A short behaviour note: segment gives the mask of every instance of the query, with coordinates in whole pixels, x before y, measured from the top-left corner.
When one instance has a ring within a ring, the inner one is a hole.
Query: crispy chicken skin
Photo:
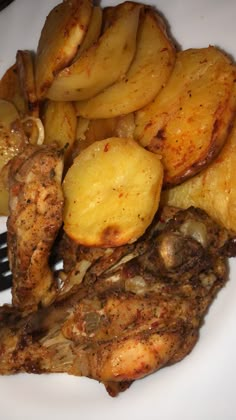
[[[106,256],[97,250],[87,250],[68,243],[69,239],[63,239],[67,270],[69,274],[68,251],[72,257],[71,271],[80,262],[89,261],[87,269],[76,285],[74,277],[72,288],[62,286],[55,301],[49,306],[29,315],[23,316],[15,307],[6,305],[0,309],[0,374],[9,374],[23,371],[36,373],[57,372],[66,372],[70,374],[90,377],[104,383],[110,395],[114,396],[125,389],[135,380],[151,373],[165,366],[179,361],[189,353],[197,341],[200,328],[207,310],[219,289],[223,287],[227,279],[227,257],[235,254],[235,241],[225,230],[219,227],[201,210],[191,208],[177,213],[170,219],[155,223],[146,234],[130,247],[110,250],[105,264]]]
[[[14,306],[23,312],[30,312],[37,309],[41,305],[48,305],[55,296],[56,289],[54,277],[48,263],[51,248],[62,222],[63,198],[61,187],[61,182],[63,167],[63,156],[58,150],[50,146],[37,146],[29,145],[11,161],[9,168],[9,215],[7,223],[8,231],[8,245],[10,266],[13,276],[12,301]]]

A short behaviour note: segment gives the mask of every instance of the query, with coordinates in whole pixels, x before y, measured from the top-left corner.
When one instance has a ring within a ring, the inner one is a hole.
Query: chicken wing
[[[9,215],[7,223],[8,231],[8,245],[10,266],[13,276],[13,286],[12,291],[13,305],[23,312],[31,312],[41,305],[48,305],[55,295],[56,285],[53,274],[49,266],[48,261],[51,248],[62,222],[63,198],[61,187],[61,180],[63,168],[63,154],[55,148],[50,146],[37,146],[29,145],[10,162],[9,173]]]

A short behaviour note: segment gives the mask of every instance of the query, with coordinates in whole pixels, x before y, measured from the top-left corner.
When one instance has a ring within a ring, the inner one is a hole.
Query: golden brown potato
[[[59,148],[65,148],[65,159],[67,160],[71,152],[71,148],[75,140],[76,135],[77,119],[74,106],[71,102],[56,102],[48,100],[44,108],[42,118],[44,126],[45,135],[44,144],[57,143]]]
[[[25,144],[26,140],[22,125],[20,121],[18,112],[13,104],[5,100],[0,99],[0,171],[7,164],[9,160],[13,158]]]
[[[118,17],[122,15],[124,11],[125,10],[129,11],[132,6],[133,2],[131,1],[124,1],[119,4],[111,6],[108,6],[103,9],[103,29],[106,30],[107,28],[108,27],[112,25],[117,18]]]
[[[105,139],[110,137],[133,138],[133,134],[135,126],[134,123],[134,117],[133,113],[131,113],[126,115],[114,118],[106,119],[90,120],[82,118],[83,117],[78,118],[77,130],[76,139],[77,141],[75,146],[76,150],[75,154],[77,155],[80,151],[84,149],[94,142],[96,141]]]
[[[92,97],[106,87],[110,85],[125,74],[130,65],[134,55],[136,47],[136,36],[141,5],[129,2],[129,8],[125,3],[118,6],[121,12],[111,25],[106,30],[101,36],[98,41],[82,54],[77,61],[57,74],[46,96],[53,100],[82,100]]]
[[[217,158],[204,170],[197,175],[183,183],[162,193],[162,204],[183,208],[187,208],[192,205],[203,209],[214,219],[219,223],[228,229],[236,232],[236,179],[235,175],[236,161],[236,120],[234,126],[223,148]]]
[[[31,51],[26,51],[18,50],[16,56],[17,78],[18,76],[21,93],[24,99],[24,111],[21,116],[25,118],[22,121],[24,128],[25,132],[31,143],[36,144],[39,138],[39,133],[38,124],[40,124],[40,120],[36,121],[39,117],[39,103],[36,92],[35,76],[34,67],[34,59]]]
[[[63,188],[65,198],[64,229],[69,236],[79,243],[88,246],[112,247],[132,242],[142,235],[152,220],[158,208],[163,174],[161,161],[157,155],[147,151],[133,140],[114,137],[93,143],[79,154],[65,176]]]
[[[168,79],[173,67],[175,59],[175,50],[171,41],[166,34],[166,30],[162,21],[155,11],[150,8],[145,8],[141,16],[137,38],[137,47],[134,59],[127,73],[123,78],[96,96],[84,101],[77,102],[77,114],[83,117],[92,119],[109,118],[130,113],[139,109],[152,101]]]
[[[7,70],[0,82],[0,98],[12,103],[18,112],[18,119],[21,119],[22,128],[30,142],[34,144],[38,143],[43,136],[40,135],[39,130],[44,130],[38,117],[39,115],[39,106],[36,94],[33,60],[32,52],[28,51],[21,51],[17,51],[15,64]]]
[[[132,113],[128,113],[130,114],[122,115],[120,116],[115,118],[117,122],[114,136],[128,138],[132,138],[133,140],[134,130],[135,129],[134,114]]]
[[[7,178],[8,174],[7,169],[7,164],[14,156],[18,154],[20,150],[24,147],[27,141],[21,122],[19,118],[19,114],[13,103],[2,99],[0,99],[0,215],[8,215],[8,189]]]
[[[33,58],[32,53],[29,51],[18,50],[16,56],[16,60],[17,72],[19,80],[20,86],[25,102],[25,112],[28,116],[39,117],[39,106],[36,91],[35,79]]]
[[[90,120],[81,117],[78,118],[77,133],[77,143],[78,141],[77,148],[78,152],[84,149],[96,141],[103,140],[110,137],[116,137],[115,133],[116,131],[117,122],[115,118],[108,119],[104,120]]]
[[[191,49],[178,53],[175,68],[166,86],[160,93],[153,102],[137,112],[135,120],[136,124],[135,137],[141,144],[149,149],[162,155],[165,170],[164,179],[164,186],[177,184],[192,176],[208,165],[219,152],[225,141],[228,133],[228,128],[235,111],[235,90],[234,86],[235,74],[235,69],[225,54],[213,47],[202,49]]]
[[[80,57],[82,53],[92,46],[98,39],[101,33],[103,12],[101,7],[99,6],[94,6],[92,12],[91,18],[89,24],[88,29],[83,41],[80,46],[73,60],[74,63],[79,57]]]
[[[5,73],[0,81],[0,99],[3,99],[13,103],[19,112],[23,114],[25,113],[25,102],[20,85],[18,76],[16,63],[10,67]]]
[[[51,10],[45,21],[38,44],[36,56],[36,87],[38,98],[40,99],[44,98],[48,89],[53,81],[55,74],[68,65],[76,54],[79,46],[83,40],[88,28],[89,23],[92,11],[92,4],[90,0],[64,0],[64,1]]]

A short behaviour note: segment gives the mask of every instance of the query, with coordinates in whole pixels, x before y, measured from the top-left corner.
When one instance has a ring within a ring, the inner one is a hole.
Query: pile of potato
[[[90,0],[65,0],[53,9],[46,18],[35,54],[28,51],[17,51],[15,62],[2,78],[0,87],[0,214],[7,215],[7,164],[11,158],[30,143],[56,144],[65,154],[65,172],[63,186],[65,199],[64,228],[68,235],[79,243],[90,246],[115,246],[133,242],[144,233],[151,222],[160,204],[169,204],[179,207],[198,206],[203,208],[214,218],[229,229],[236,231],[236,219],[234,215],[236,185],[233,174],[236,127],[232,130],[236,107],[235,65],[226,54],[214,46],[178,51],[167,32],[167,25],[153,7],[129,1],[110,7],[94,6]]]

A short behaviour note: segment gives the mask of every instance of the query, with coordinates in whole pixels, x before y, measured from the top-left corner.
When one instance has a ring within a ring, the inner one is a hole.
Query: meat
[[[50,146],[28,146],[10,162],[9,171],[9,199],[10,214],[7,222],[8,232],[8,245],[10,266],[13,276],[13,286],[12,291],[13,305],[23,312],[30,312],[37,309],[39,305],[48,305],[54,297],[56,292],[56,283],[52,272],[49,266],[48,261],[52,246],[62,222],[63,198],[61,182],[63,167],[63,156],[58,150]]]
[[[109,249],[107,253],[98,249],[87,250],[69,242],[69,238],[63,239],[67,269],[64,275],[66,279],[52,304],[24,317],[14,306],[4,305],[0,311],[0,374],[9,374],[23,371],[36,373],[51,372],[66,372],[73,375],[86,376],[102,382],[109,393],[113,396],[126,389],[132,382],[165,366],[179,361],[189,353],[197,341],[200,328],[207,310],[217,293],[224,285],[227,279],[227,257],[236,254],[235,242],[229,233],[217,225],[202,210],[192,208],[178,212],[168,220],[156,221],[144,236],[131,246],[118,249]],[[82,276],[69,276],[83,261],[83,268],[86,260],[88,264]],[[69,266],[69,255],[73,256],[71,268]]]

